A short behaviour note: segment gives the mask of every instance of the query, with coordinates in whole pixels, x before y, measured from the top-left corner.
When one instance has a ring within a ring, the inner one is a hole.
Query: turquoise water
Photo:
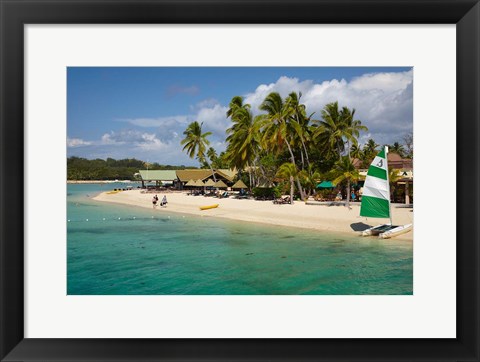
[[[317,295],[358,295],[362,294],[393,295],[413,293],[413,250],[411,242],[378,239],[298,229],[222,220],[155,211],[147,209],[102,203],[91,199],[97,193],[126,185],[94,185],[70,184],[67,190],[68,236],[67,259],[67,290],[69,295],[282,295],[312,294]]]

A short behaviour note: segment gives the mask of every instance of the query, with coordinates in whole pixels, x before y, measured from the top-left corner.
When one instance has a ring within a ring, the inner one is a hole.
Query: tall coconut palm
[[[196,156],[201,163],[206,162],[211,169],[213,178],[216,183],[215,174],[211,165],[205,156],[207,147],[210,143],[207,138],[209,136],[213,133],[209,132],[202,133],[203,122],[199,124],[196,120],[188,125],[186,129],[183,133],[186,137],[181,141],[181,145],[184,145],[183,151],[186,151],[190,158],[194,158]]]
[[[218,156],[215,149],[212,147],[210,147],[207,151],[207,156],[210,161],[210,164],[212,165],[212,169],[213,167],[217,162]]]
[[[365,145],[364,146],[362,151],[363,157],[362,159],[364,167],[368,167],[378,152],[377,149],[380,146],[373,139],[369,139]]]
[[[307,163],[307,165],[310,166],[309,156],[306,144],[310,139],[310,130],[309,125],[310,119],[313,114],[307,117],[305,105],[301,104],[300,100],[302,93],[291,92],[286,100],[286,106],[290,108],[291,118],[291,124],[295,132],[294,138],[298,138],[302,147],[300,153],[302,157],[302,170],[304,164],[303,157],[304,153]]]
[[[292,111],[291,107],[290,107],[284,103],[279,93],[275,92],[271,92],[265,99],[260,106],[259,109],[268,113],[262,117],[263,135],[262,142],[267,148],[279,152],[286,146],[290,154],[292,164],[296,166],[295,157],[292,148],[292,142],[294,130],[290,122]],[[297,186],[299,190],[301,199],[304,199],[303,191],[297,174],[296,178]]]
[[[355,158],[360,160],[362,157],[362,151],[360,147],[358,145],[358,143],[356,144],[351,145],[350,152],[350,154],[351,158],[355,159]]]
[[[243,102],[243,98],[240,96],[234,96],[230,102],[229,104],[229,108],[226,113],[227,117],[234,117],[234,113],[238,110],[244,108],[250,109],[250,105],[248,104],[244,104]]]
[[[227,147],[225,157],[230,166],[236,167],[240,171],[248,167],[250,182],[252,186],[252,166],[257,158],[260,146],[259,133],[260,124],[258,118],[254,118],[250,110],[250,104],[243,104],[243,99],[240,97],[234,97],[230,103],[230,107],[227,113],[227,117],[230,117],[234,125],[226,130],[227,135]]]
[[[321,146],[325,149],[327,154],[337,153],[337,157],[340,158],[345,149],[344,137],[348,137],[350,134],[348,131],[347,125],[344,121],[344,117],[338,107],[338,102],[326,104],[321,112],[322,120],[317,122],[318,126],[315,131],[314,136],[319,142]]]
[[[280,166],[280,167],[277,172],[277,177],[278,177],[285,180],[289,180],[290,182],[290,203],[293,204],[294,184],[294,180],[297,176],[298,178],[298,173],[296,165],[292,163],[285,163]]]
[[[334,185],[345,181],[347,182],[347,202],[346,206],[350,209],[350,186],[352,181],[356,181],[359,177],[359,173],[353,164],[348,156],[342,156],[335,164],[334,169],[334,173],[336,177],[333,181]]]
[[[358,145],[358,138],[360,134],[360,131],[368,131],[368,128],[362,124],[361,120],[354,120],[355,114],[355,109],[350,110],[348,107],[343,107],[341,111],[341,117],[342,121],[345,125],[344,137],[347,142],[348,148],[348,154],[350,157],[350,149],[352,145]]]

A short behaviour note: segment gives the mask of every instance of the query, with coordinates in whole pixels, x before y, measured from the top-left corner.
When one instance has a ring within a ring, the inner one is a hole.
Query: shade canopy
[[[247,188],[247,187],[242,180],[238,180],[232,187],[234,189],[242,189]]]
[[[215,185],[215,183],[212,179],[208,179],[204,185],[210,187],[216,186]]]
[[[188,181],[185,186],[196,186],[195,181],[192,179]]]
[[[316,188],[333,188],[335,187],[332,182],[333,181],[322,181],[321,183],[316,186]]]
[[[197,179],[199,180],[195,181],[195,186],[200,187],[201,187],[205,186],[203,182],[201,181],[203,180]]]
[[[220,180],[216,182],[214,186],[218,188],[225,188],[228,186],[221,180]]]
[[[272,182],[267,182],[258,186],[256,187],[261,188],[271,188],[275,186]]]

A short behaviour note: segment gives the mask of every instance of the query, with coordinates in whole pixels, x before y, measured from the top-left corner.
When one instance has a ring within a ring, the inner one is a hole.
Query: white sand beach
[[[259,201],[251,199],[220,198],[187,195],[186,192],[157,193],[160,200],[166,195],[168,202],[167,208],[156,207],[156,212],[174,212],[197,215],[204,217],[215,217],[250,222],[254,222],[285,226],[354,234],[358,233],[357,229],[366,226],[361,224],[375,226],[387,220],[359,217],[360,203],[351,203],[351,210],[342,205],[309,205],[301,201],[297,201],[292,205],[288,204],[278,205],[270,201]],[[141,193],[141,190],[130,190],[112,194],[105,192],[98,195],[94,199],[100,201],[148,208],[152,209],[152,193]],[[398,208],[392,205],[393,220],[395,224],[404,224],[413,223],[413,208]],[[394,239],[398,240],[413,241],[413,230]],[[218,208],[206,210],[200,210],[200,206],[212,205],[219,204]]]

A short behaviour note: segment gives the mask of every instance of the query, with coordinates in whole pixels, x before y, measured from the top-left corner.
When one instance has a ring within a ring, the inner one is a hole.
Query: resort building
[[[172,186],[178,189],[183,189],[190,180],[198,181],[199,180],[205,184],[209,179],[213,179],[212,171],[209,169],[186,169],[182,170],[140,170],[137,175],[139,175],[142,181],[142,188],[146,188],[144,184],[154,182],[156,187],[165,186]],[[231,186],[236,174],[235,170],[222,169],[214,170],[214,172],[216,181],[223,181],[226,185]]]
[[[162,186],[177,186],[178,182],[178,178],[175,170],[140,170],[138,174],[135,174],[140,176],[142,183],[142,188],[145,188],[145,183],[155,182],[155,186],[159,187]]]
[[[403,158],[396,153],[390,152],[387,157],[389,167],[397,171],[397,179],[394,184],[394,202],[400,202],[408,205],[412,202],[413,176],[413,160]],[[364,168],[360,159],[353,159],[352,162],[359,171],[359,174],[364,178],[367,174],[368,168]]]

